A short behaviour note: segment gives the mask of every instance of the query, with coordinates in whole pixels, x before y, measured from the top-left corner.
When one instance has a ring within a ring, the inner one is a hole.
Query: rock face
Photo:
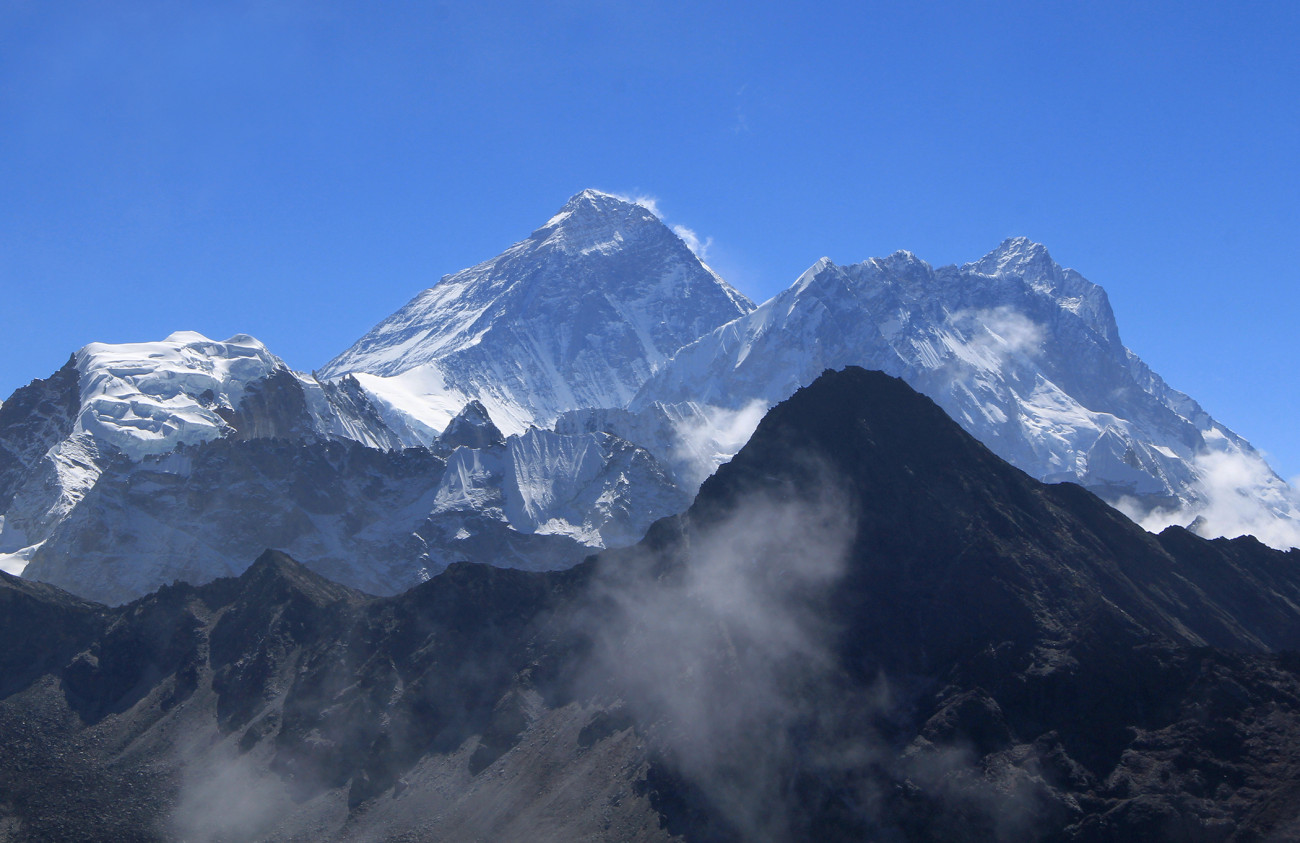
[[[382,450],[402,446],[401,436],[386,426],[353,379],[327,385],[291,372],[257,340],[242,334],[220,343],[191,332],[179,332],[160,342],[113,345],[94,343],[81,350],[56,375],[19,390],[0,410],[0,567],[18,573],[97,484],[106,465],[117,460],[140,463],[184,447],[194,447],[224,439],[293,439],[305,442],[356,441]]]
[[[325,382],[292,371],[254,339],[241,335],[221,343],[183,332],[158,343],[87,346],[54,376],[19,390],[0,410],[0,567],[110,604],[125,602],[179,579],[197,584],[239,573],[266,547],[283,547],[333,579],[372,593],[393,594],[434,575],[452,562],[469,560],[543,570],[572,566],[595,549],[634,542],[654,519],[682,510],[689,500],[649,453],[608,433],[561,435],[536,430],[504,438],[480,403],[471,402],[429,447],[405,448],[411,428],[389,425],[353,376]]]
[[[683,800],[673,808],[679,818],[711,816],[708,835],[741,840],[775,827],[777,839],[1119,840],[1286,836],[1300,811],[1268,807],[1288,798],[1298,756],[1269,724],[1291,735],[1300,723],[1294,659],[1260,654],[1295,648],[1299,551],[1275,552],[1251,539],[1205,541],[1179,528],[1152,537],[1077,485],[1043,485],[1000,460],[898,379],[851,369],[825,375],[768,414],[745,449],[707,481],[684,518],[654,527],[636,555],[621,556],[629,591],[612,588],[612,618],[602,634],[618,639],[608,660],[634,710],[683,724],[662,731]]]
[[[1016,237],[974,263],[934,269],[907,251],[845,267],[820,260],[788,290],[681,351],[643,387],[631,409],[685,402],[736,410],[755,400],[770,407],[827,369],[856,364],[898,376],[939,403],[955,420],[1002,457],[1045,482],[1068,480],[1085,486],[1140,518],[1158,509],[1184,524],[1203,514],[1202,527],[1208,535],[1257,533],[1284,547],[1300,539],[1300,497],[1275,475],[1250,445],[1211,417],[1189,397],[1170,388],[1122,343],[1105,291],[1075,272],[1055,264],[1043,246]],[[1237,498],[1258,502],[1245,512]],[[1227,476],[1244,478],[1228,491]]]
[[[48,379],[37,380],[15,392],[0,408],[0,510],[7,510],[15,495],[49,450],[72,434],[80,407],[77,388],[77,372],[74,358]]]
[[[712,329],[752,310],[753,305],[703,264],[675,234],[643,206],[590,189],[575,195],[558,213],[532,235],[495,258],[442,279],[378,325],[320,372],[327,379],[351,373],[380,401],[439,432],[468,400],[479,400],[505,433],[521,433],[531,424],[548,428],[559,414],[571,409],[625,406],[653,371],[679,349]]]
[[[568,568],[598,549],[635,543],[655,519],[681,511],[690,501],[648,452],[607,433],[562,434],[535,430],[505,439],[471,406],[435,447],[383,451],[348,440],[231,436],[134,461],[122,455],[99,461],[94,485],[56,522],[30,556],[24,575],[112,605],[125,602],[178,579],[197,584],[240,573],[265,547],[282,547],[330,578],[374,594],[394,594],[425,580],[458,560],[537,570]],[[255,423],[236,430],[293,433],[274,407],[297,406],[295,401],[265,405],[259,400]],[[298,396],[296,381],[286,374],[278,386],[252,386],[249,395],[274,394],[281,387]],[[247,397],[231,421],[240,425],[249,414]]]
[[[289,548],[333,579],[385,594],[411,585],[440,569],[429,565],[423,546],[414,533],[429,513],[445,462],[426,450],[383,452],[350,442],[308,443],[276,439],[221,439],[136,463],[123,457],[107,462],[95,485],[33,554],[24,575],[111,604],[126,602],[179,579],[198,584],[239,573],[266,547]]]
[[[1286,840],[1300,828],[1294,783],[1300,773],[1300,665],[1289,651],[1300,643],[1300,553],[1274,551],[1250,539],[1207,541],[1178,528],[1152,537],[1077,485],[1046,486],[1001,461],[900,380],[852,369],[823,376],[769,413],[745,448],[704,485],[687,514],[659,522],[641,543],[562,572],[527,572],[461,564],[401,595],[374,599],[326,581],[281,554],[268,553],[237,579],[171,587],[117,610],[80,602],[50,587],[0,576],[0,635],[31,648],[20,670],[0,672],[0,825],[13,839],[133,839],[936,840]]]

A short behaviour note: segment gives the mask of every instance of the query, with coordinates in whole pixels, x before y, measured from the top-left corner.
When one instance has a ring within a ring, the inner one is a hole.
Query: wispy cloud
[[[673,225],[672,230],[701,260],[706,260],[708,251],[714,241],[711,237],[702,238],[693,230],[683,225]]]
[[[750,128],[747,115],[747,110],[745,106],[748,82],[739,88],[736,93],[736,103],[734,111],[734,115],[735,119],[732,128],[732,132],[737,135],[750,133]]]
[[[684,481],[693,491],[724,462],[731,458],[747,443],[769,408],[768,404],[761,399],[755,399],[738,409],[731,410],[724,407],[693,405],[696,412],[676,423],[677,444],[672,456],[674,463],[683,467]]]
[[[994,308],[961,310],[950,314],[949,322],[967,338],[965,361],[989,369],[998,370],[1018,357],[1035,357],[1040,355],[1044,334],[1041,326],[1012,307],[1003,306]]]
[[[663,214],[658,206],[658,201],[656,197],[645,195],[619,195],[620,198],[638,205],[645,208],[657,217],[663,220]]]
[[[212,752],[197,752],[185,769],[178,801],[170,821],[170,832],[180,839],[213,843],[220,841],[255,839],[270,830],[292,805],[283,781],[262,771],[250,756],[230,756],[227,746]]]
[[[683,241],[700,260],[706,260],[707,254],[713,242],[713,238],[706,236],[702,237],[694,230],[684,225],[670,223],[666,215],[660,208],[658,198],[650,195],[639,193],[626,194],[616,193],[614,195],[623,200],[643,207],[662,221]]]
[[[825,474],[818,500],[775,500],[759,494],[737,502],[728,516],[693,534],[684,566],[668,574],[649,555],[604,568],[594,590],[596,600],[584,614],[596,647],[593,681],[602,684],[612,678],[619,694],[642,723],[657,723],[658,742],[677,768],[700,789],[746,839],[789,840],[788,825],[799,809],[782,787],[800,751],[789,739],[794,726],[824,714],[813,701],[830,697],[808,692],[832,675],[831,631],[815,608],[843,574],[855,527],[838,483]]]
[[[1198,534],[1209,537],[1235,537],[1248,534],[1271,546],[1281,549],[1300,546],[1300,500],[1294,479],[1289,488],[1277,477],[1259,454],[1238,452],[1205,452],[1194,457],[1193,464],[1197,477],[1196,492],[1201,501],[1184,509],[1159,508],[1145,512],[1135,500],[1120,500],[1118,507],[1147,530],[1158,531],[1172,525],[1193,526]]]

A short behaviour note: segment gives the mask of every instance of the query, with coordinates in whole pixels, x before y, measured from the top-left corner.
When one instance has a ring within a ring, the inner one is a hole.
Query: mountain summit
[[[857,365],[898,376],[935,401],[957,422],[1001,457],[1041,480],[1079,482],[1150,526],[1198,521],[1207,536],[1251,533],[1280,548],[1295,544],[1300,501],[1245,440],[1209,416],[1192,398],[1171,388],[1123,343],[1106,292],[1074,270],[1058,266],[1044,246],[1022,237],[1008,239],[976,262],[935,268],[906,250],[845,267],[822,258],[787,289],[751,313],[717,329],[680,351],[646,383],[629,408],[636,412],[656,405],[705,405],[728,410],[776,404],[829,368]]]
[[[752,303],[704,265],[678,236],[645,207],[610,194],[584,189],[527,238],[496,257],[443,279],[387,318],[326,366],[321,375],[332,378],[351,373],[393,413],[412,417],[432,434],[440,431],[469,400],[479,400],[504,432],[520,432],[531,424],[546,425],[571,408],[625,406],[648,377],[680,347],[754,308]]]

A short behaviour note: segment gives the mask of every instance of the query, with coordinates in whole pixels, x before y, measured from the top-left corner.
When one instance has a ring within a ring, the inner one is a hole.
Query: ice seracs
[[[175,332],[160,342],[125,344],[91,343],[77,353],[77,368],[80,374],[81,406],[76,431],[87,433],[131,458],[168,452],[177,446],[216,439],[228,425],[218,411],[232,411],[239,403],[249,385],[285,365],[254,338],[241,334],[219,343],[195,332]]]
[[[195,332],[181,331],[161,341],[123,344],[92,343],[79,350],[58,374],[16,392],[17,399],[0,418],[0,562],[9,572],[19,572],[97,483],[107,464],[119,460],[130,464],[223,439],[288,438],[303,440],[351,440],[374,448],[401,448],[402,436],[388,427],[352,378],[323,385],[310,376],[293,373],[259,341],[243,333],[219,342]]]
[[[120,344],[91,343],[76,354],[76,365],[80,376],[81,408],[75,432],[92,435],[98,443],[134,460],[233,434],[241,438],[318,436],[329,439],[346,439],[381,448],[402,447],[405,438],[389,428],[352,379],[324,385],[311,376],[293,372],[257,339],[241,333],[220,343],[195,332],[181,331],[159,342]]]

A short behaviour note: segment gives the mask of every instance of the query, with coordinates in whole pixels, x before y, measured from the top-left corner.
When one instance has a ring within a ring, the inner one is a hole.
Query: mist
[[[741,450],[749,440],[769,408],[768,403],[761,399],[754,399],[737,409],[729,409],[724,407],[692,405],[692,411],[674,422],[676,441],[669,461],[678,469],[684,484],[692,492],[721,465]]]
[[[1045,332],[1040,325],[1008,305],[994,308],[966,309],[954,312],[948,318],[949,323],[966,336],[965,346],[954,352],[964,363],[988,370],[999,371],[1019,357],[1036,357],[1040,355]]]
[[[1283,550],[1300,546],[1300,495],[1277,476],[1259,454],[1235,452],[1205,452],[1192,459],[1197,478],[1196,488],[1200,501],[1186,508],[1160,508],[1145,510],[1137,500],[1125,498],[1116,503],[1117,507],[1145,529],[1156,533],[1171,525],[1189,527],[1202,536],[1232,538],[1249,534],[1272,547]]]
[[[250,755],[234,755],[228,743],[205,752],[190,751],[190,763],[184,767],[179,797],[165,830],[165,837],[193,843],[232,843],[260,838],[275,827],[292,804],[285,785],[279,777],[267,774]]]
[[[822,715],[814,706],[834,670],[833,628],[816,609],[844,573],[855,530],[840,485],[824,477],[816,500],[781,500],[762,494],[742,500],[721,520],[691,534],[684,562],[664,562],[643,549],[599,572],[589,604],[580,614],[596,646],[587,681],[613,687],[639,722],[652,724],[655,742],[668,760],[745,839],[784,839],[795,807],[783,790],[800,750],[790,739],[796,726],[813,723]]]

